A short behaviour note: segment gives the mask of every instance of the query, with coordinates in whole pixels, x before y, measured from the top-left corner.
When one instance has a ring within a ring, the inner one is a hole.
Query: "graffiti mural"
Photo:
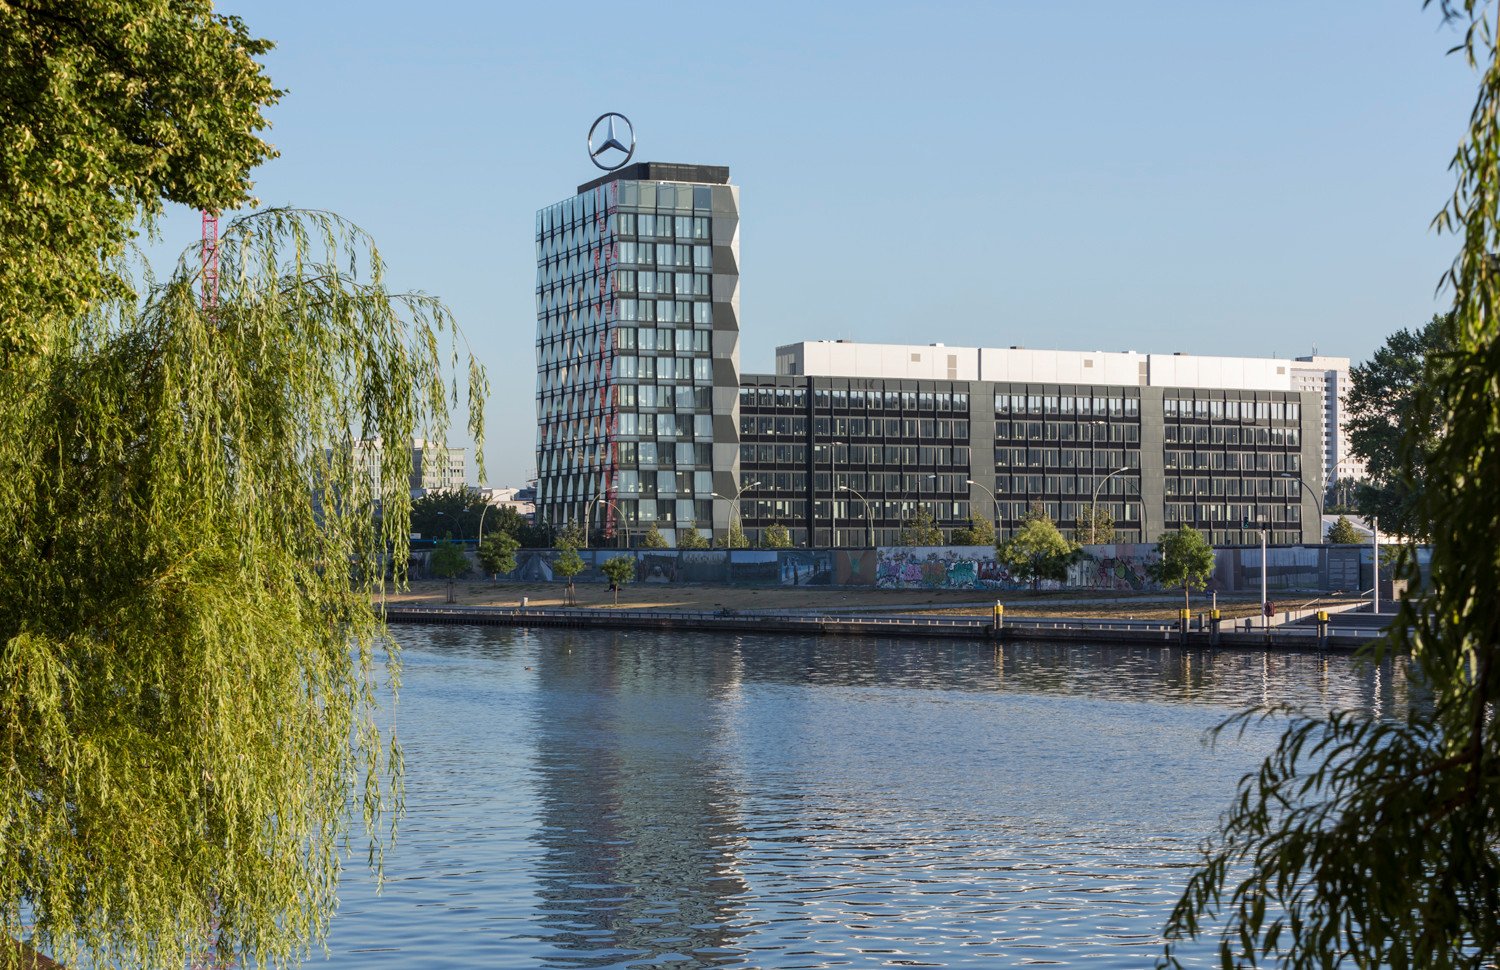
[[[835,550],[833,554],[834,558],[834,572],[833,583],[840,586],[853,585],[874,585],[876,581],[878,555],[875,550]]]
[[[775,585],[779,582],[778,553],[773,550],[733,550],[729,552],[728,582],[738,585]]]
[[[1002,573],[996,569],[994,548],[987,546],[964,547],[883,547],[877,550],[876,585],[883,589],[961,589],[994,588],[1005,584]]]

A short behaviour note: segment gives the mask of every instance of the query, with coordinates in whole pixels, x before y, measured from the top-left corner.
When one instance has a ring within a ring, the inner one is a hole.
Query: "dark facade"
[[[1264,523],[1273,545],[1317,540],[1317,506],[1297,479],[1311,474],[1310,489],[1321,489],[1317,396],[1291,392],[756,375],[744,375],[739,389],[741,516],[752,541],[770,524],[786,524],[797,544],[854,546],[894,544],[903,523],[924,505],[946,531],[966,525],[972,513],[998,522],[999,535],[1009,535],[1036,503],[1069,534],[1094,498],[1114,518],[1116,542],[1154,541],[1164,530],[1192,524],[1219,545],[1259,542],[1258,528],[1242,529],[1243,522]]]

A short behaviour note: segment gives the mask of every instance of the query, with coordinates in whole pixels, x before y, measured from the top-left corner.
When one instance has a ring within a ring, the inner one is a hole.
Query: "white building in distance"
[[[1350,358],[1312,355],[1296,358],[1293,371],[1294,389],[1315,392],[1324,399],[1324,435],[1323,439],[1324,473],[1330,487],[1343,479],[1363,479],[1366,474],[1365,465],[1350,453],[1347,425],[1348,419],[1345,398],[1351,387]]]
[[[411,471],[409,485],[411,498],[418,498],[430,492],[458,490],[466,486],[466,454],[463,448],[449,448],[443,444],[415,438],[411,444]],[[358,441],[354,444],[355,472],[369,475],[372,481],[379,481],[382,471],[385,449],[382,439],[377,437]]]

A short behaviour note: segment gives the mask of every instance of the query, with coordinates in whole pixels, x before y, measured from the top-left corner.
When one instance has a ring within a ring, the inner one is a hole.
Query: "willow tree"
[[[361,471],[355,441],[377,435],[389,443],[439,435],[458,396],[459,347],[448,312],[431,297],[391,292],[375,249],[357,229],[327,214],[268,211],[230,223],[222,238],[220,302],[206,310],[196,288],[195,252],[162,281],[136,275],[137,292],[94,301],[56,330],[46,349],[0,375],[0,637],[0,934],[20,935],[30,923],[36,945],[68,964],[179,967],[206,944],[246,965],[293,965],[324,936],[332,910],[344,850],[364,844],[376,865],[402,800],[395,730],[377,724],[376,688],[395,660],[372,602],[407,563],[409,450],[388,449],[380,481]],[[467,411],[476,443],[484,376],[469,358]]]
[[[1444,16],[1461,19],[1466,29],[1459,49],[1482,78],[1469,129],[1452,162],[1458,186],[1434,225],[1462,242],[1446,281],[1454,297],[1453,349],[1426,363],[1418,406],[1439,433],[1410,427],[1401,448],[1408,471],[1425,459],[1424,485],[1416,509],[1431,538],[1431,579],[1420,600],[1408,603],[1391,634],[1363,652],[1369,659],[1399,661],[1406,652],[1426,695],[1400,720],[1381,720],[1365,712],[1317,713],[1293,710],[1281,742],[1256,773],[1248,776],[1169,921],[1163,966],[1178,967],[1177,943],[1218,927],[1223,966],[1447,968],[1480,968],[1500,964],[1500,604],[1500,393],[1500,139],[1500,63],[1493,6],[1480,0],[1443,2]],[[1413,581],[1419,576],[1409,548],[1400,567]],[[1230,724],[1243,725],[1259,714],[1248,712]]]

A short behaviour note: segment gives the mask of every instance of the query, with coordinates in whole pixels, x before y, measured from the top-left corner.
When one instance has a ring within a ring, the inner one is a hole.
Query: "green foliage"
[[[676,548],[681,549],[694,550],[711,548],[709,542],[698,530],[695,522],[689,521],[678,526]]]
[[[586,529],[581,522],[570,522],[555,533],[554,547],[559,549],[568,548],[576,549],[581,548],[586,548],[588,544]]]
[[[790,548],[792,544],[790,533],[786,526],[780,523],[775,523],[763,529],[761,545],[766,548]]]
[[[659,529],[657,523],[653,522],[641,541],[641,547],[649,549],[664,549],[668,548],[668,544]]]
[[[750,543],[743,531],[739,522],[734,520],[730,526],[725,536],[717,540],[717,544],[725,548],[734,549],[750,548]]]
[[[936,525],[930,510],[924,505],[919,505],[912,516],[905,521],[898,536],[898,545],[907,546],[939,546],[944,544],[943,531]]]
[[[994,523],[982,516],[976,515],[971,515],[968,526],[954,531],[952,540],[955,545],[966,546],[994,546],[996,542],[996,534]]]
[[[1364,542],[1364,535],[1350,523],[1346,516],[1340,515],[1335,524],[1330,529],[1326,541],[1331,544],[1358,544]]]
[[[483,530],[486,537],[493,533],[502,533],[513,537],[520,541],[523,535],[530,526],[525,517],[512,505],[491,506],[483,521]]]
[[[1115,522],[1111,513],[1104,507],[1097,508],[1091,503],[1085,503],[1080,506],[1080,510],[1075,522],[1075,537],[1081,542],[1093,544],[1107,544],[1115,541]]]
[[[429,492],[411,503],[410,521],[412,531],[426,538],[477,539],[480,520],[483,515],[487,534],[496,510],[486,512],[487,504],[476,489],[466,487],[454,490]]]
[[[487,533],[477,549],[479,561],[486,572],[492,575],[507,574],[515,570],[517,565],[516,552],[520,545],[519,540],[509,533],[503,532]]]
[[[197,248],[141,299],[102,301],[57,327],[45,351],[22,367],[0,366],[0,539],[8,553],[0,590],[0,936],[20,936],[23,900],[39,947],[69,966],[184,966],[213,926],[218,954],[250,964],[291,965],[324,935],[336,904],[339,860],[357,804],[378,861],[383,817],[400,807],[399,747],[375,725],[375,665],[383,653],[395,674],[395,658],[371,601],[382,593],[389,560],[404,579],[410,500],[405,476],[383,487],[356,471],[351,442],[374,434],[400,441],[446,424],[449,395],[438,335],[451,324],[441,303],[386,290],[380,259],[360,231],[329,215],[271,211],[232,222],[223,232],[220,306],[205,312],[194,288]],[[470,433],[477,434],[484,375],[473,370]],[[0,21],[15,24],[13,5],[0,9]]]
[[[117,263],[135,234],[137,217],[159,214],[164,200],[215,211],[251,204],[249,170],[277,152],[256,133],[268,125],[262,112],[281,97],[255,59],[270,50],[270,43],[251,37],[238,18],[213,14],[209,0],[179,0],[169,3],[123,0],[59,3],[48,0],[11,0],[0,5],[0,361],[47,350],[55,339],[58,351],[71,352],[71,322],[102,299],[124,299],[133,283]]]
[[[1017,532],[998,546],[997,557],[1008,569],[1012,577],[1022,582],[1030,582],[1035,589],[1043,579],[1060,580],[1066,579],[1068,566],[1077,560],[1080,553],[1079,547],[1065,539],[1052,521],[1043,514],[1039,517],[1029,516]]]
[[[1421,330],[1402,330],[1390,336],[1369,361],[1350,368],[1351,385],[1346,397],[1350,451],[1365,462],[1368,479],[1355,487],[1356,503],[1365,514],[1379,516],[1386,529],[1403,535],[1418,536],[1416,508],[1426,475],[1425,455],[1434,440],[1437,418],[1431,400],[1420,393],[1426,379],[1426,364],[1439,365],[1453,344],[1454,317],[1452,313],[1437,315]],[[1403,438],[1413,433],[1415,446],[1403,463]]]
[[[1494,539],[1500,527],[1500,322],[1493,309],[1500,304],[1500,210],[1500,56],[1494,44],[1488,3],[1442,2],[1445,15],[1467,18],[1470,27],[1458,49],[1483,76],[1469,129],[1452,163],[1459,185],[1435,223],[1440,231],[1458,236],[1462,246],[1445,281],[1455,295],[1451,350],[1426,358],[1411,409],[1433,422],[1412,421],[1397,450],[1401,480],[1421,481],[1407,535],[1426,534],[1431,544],[1430,582],[1422,598],[1408,601],[1392,633],[1361,651],[1370,660],[1403,664],[1421,688],[1403,718],[1383,720],[1363,711],[1333,714],[1276,708],[1290,720],[1280,742],[1259,771],[1246,776],[1216,838],[1210,842],[1167,926],[1162,966],[1178,967],[1177,941],[1213,932],[1224,966],[1255,966],[1262,960],[1296,968],[1343,966],[1442,969],[1493,967],[1500,959],[1500,737],[1494,716],[1500,694],[1500,546]],[[1412,547],[1403,547],[1401,573],[1415,582],[1418,576]],[[1233,729],[1268,713],[1249,711],[1220,729]]]
[[[1157,546],[1158,559],[1149,564],[1148,571],[1152,579],[1164,587],[1181,587],[1184,591],[1184,607],[1188,607],[1188,596],[1191,589],[1203,589],[1212,576],[1215,566],[1215,554],[1206,537],[1196,529],[1185,525],[1161,535]]]
[[[515,534],[522,547],[538,549],[553,548],[557,537],[556,533],[551,526],[544,522],[525,524],[523,519],[523,524]],[[488,522],[486,522],[486,532],[488,532]],[[519,519],[519,513],[515,513]]]
[[[552,571],[572,583],[573,579],[587,568],[587,565],[573,545],[563,544],[558,547],[563,551],[552,563]]]
[[[431,573],[439,578],[450,579],[466,575],[470,570],[470,563],[461,544],[450,541],[436,543],[429,556],[428,567]]]
[[[613,588],[615,602],[618,603],[618,595],[619,589],[631,581],[635,574],[635,559],[630,556],[616,556],[605,561],[600,569],[609,580]]]

